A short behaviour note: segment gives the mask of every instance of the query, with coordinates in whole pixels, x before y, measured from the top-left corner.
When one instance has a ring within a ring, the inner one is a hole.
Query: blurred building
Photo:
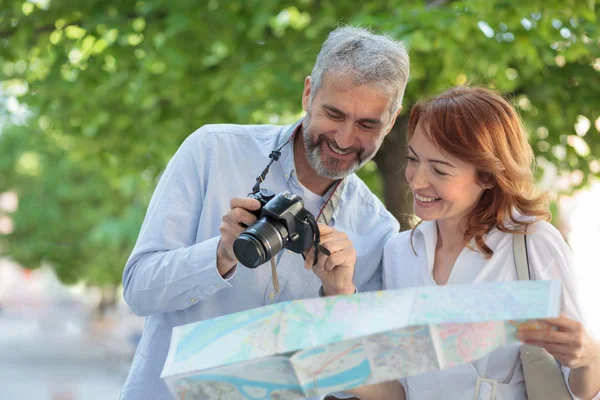
[[[121,301],[117,308],[101,315],[97,311],[100,297],[98,291],[83,286],[67,287],[60,283],[52,269],[47,265],[30,272],[9,260],[0,258],[0,375],[2,379],[2,399],[64,400],[117,398],[125,378],[142,329],[143,319],[132,314]]]

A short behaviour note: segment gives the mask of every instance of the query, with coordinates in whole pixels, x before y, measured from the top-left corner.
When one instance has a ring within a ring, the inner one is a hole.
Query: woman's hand
[[[541,320],[548,325],[540,329],[529,329],[525,326],[520,329],[517,334],[517,338],[523,342],[543,348],[551,354],[563,365],[572,369],[576,369],[582,367],[587,367],[600,362],[600,343],[589,335],[582,324],[563,315],[559,317]]]
[[[531,330],[526,327],[520,328],[516,337],[525,343],[541,347],[551,354],[564,366],[571,368],[569,379],[569,385],[571,390],[576,397],[584,399],[596,398],[600,393],[600,342],[591,336],[581,323],[562,315],[561,317],[541,320],[546,325],[543,329]]]
[[[402,384],[398,381],[390,381],[374,384],[366,385],[344,391],[356,396],[362,400],[406,400],[406,395],[405,390]]]

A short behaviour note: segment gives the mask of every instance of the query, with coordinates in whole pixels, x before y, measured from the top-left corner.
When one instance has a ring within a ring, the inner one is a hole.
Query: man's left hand
[[[325,296],[331,295],[348,294],[355,293],[355,287],[353,281],[354,269],[356,262],[356,252],[352,243],[346,234],[324,224],[318,224],[321,239],[320,244],[329,251],[330,255],[319,252],[317,264],[313,266],[314,260],[314,247],[309,251],[305,261],[305,269],[312,269],[315,274],[321,279]]]

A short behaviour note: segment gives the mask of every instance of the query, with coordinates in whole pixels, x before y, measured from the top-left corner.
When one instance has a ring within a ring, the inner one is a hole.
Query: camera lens
[[[247,229],[234,241],[233,249],[236,257],[240,263],[249,268],[255,268],[268,261],[282,250],[287,239],[288,233],[284,225],[276,221],[269,221],[265,218],[261,218],[257,223]]]

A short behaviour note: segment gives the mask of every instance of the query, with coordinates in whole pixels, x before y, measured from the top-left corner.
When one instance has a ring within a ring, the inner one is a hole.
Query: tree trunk
[[[414,220],[413,211],[413,202],[412,195],[405,178],[404,170],[406,163],[406,135],[408,120],[408,115],[403,115],[398,117],[392,130],[386,137],[382,146],[376,155],[374,159],[378,166],[378,170],[382,177],[383,182],[384,200],[386,206],[390,211],[398,220],[401,226],[401,231],[412,228]]]
[[[101,288],[101,295],[102,293],[101,299],[98,305],[98,312],[100,316],[105,316],[106,312],[115,308],[117,300],[116,289],[115,285],[107,285]]]

